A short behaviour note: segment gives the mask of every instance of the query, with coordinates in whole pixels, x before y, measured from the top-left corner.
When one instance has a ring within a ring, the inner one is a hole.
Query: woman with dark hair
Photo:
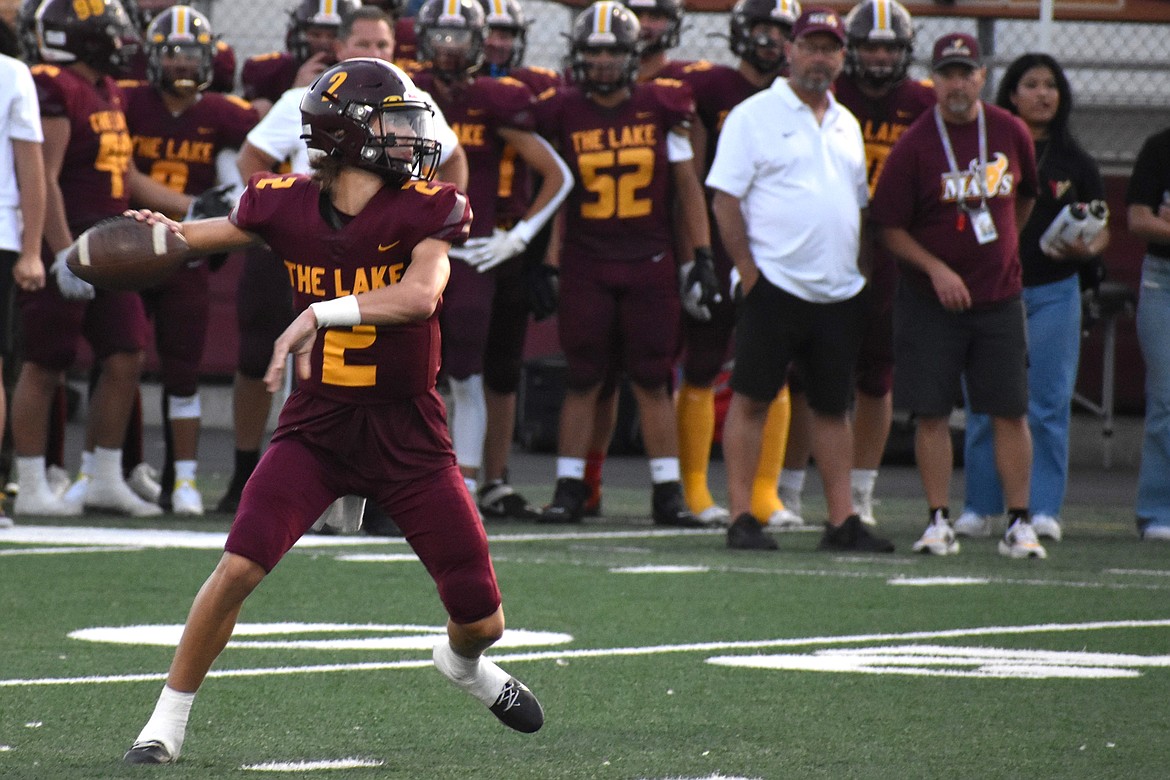
[[[1072,136],[1069,125],[1072,102],[1071,88],[1061,66],[1048,54],[1026,53],[1010,64],[999,86],[996,103],[1022,119],[1033,138],[1041,187],[1034,209],[1021,232],[1019,242],[1028,338],[1028,418],[1033,444],[1031,484],[1032,525],[1038,536],[1061,540],[1060,513],[1067,485],[1070,412],[1079,358],[1081,327],[1080,269],[1102,253],[1110,239],[1107,227],[1088,240],[1056,241],[1045,250],[1040,247],[1041,236],[1066,205],[1104,199],[1104,186],[1096,163]],[[991,518],[1003,512],[1003,495],[994,460],[990,419],[967,411],[965,452],[966,493],[964,511],[955,524],[956,535],[981,536],[990,534]]]

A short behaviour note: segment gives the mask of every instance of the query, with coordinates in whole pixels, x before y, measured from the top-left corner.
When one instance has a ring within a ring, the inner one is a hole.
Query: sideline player
[[[544,724],[540,703],[527,688],[481,654],[504,634],[504,616],[485,534],[456,465],[435,381],[439,360],[438,310],[449,271],[448,248],[466,237],[472,215],[466,198],[450,185],[428,181],[439,157],[428,105],[387,62],[353,58],[323,73],[302,101],[309,146],[322,152],[312,177],[263,173],[254,176],[230,218],[180,224],[143,211],[138,218],[167,224],[199,251],[220,251],[265,240],[290,267],[298,315],[277,341],[265,380],[272,390],[282,383],[286,358],[293,355],[300,384],[286,403],[271,444],[246,487],[221,560],[196,597],[155,711],[123,759],[128,764],[168,764],[180,758],[193,697],[228,640],[244,600],[332,501],[346,494],[371,495],[396,521],[433,578],[449,615],[447,639],[434,647],[435,667],[457,686],[485,704],[506,726],[532,733]]]
[[[457,460],[471,494],[478,495],[478,479],[484,451],[487,417],[484,387],[485,359],[498,269],[521,254],[539,230],[549,221],[573,185],[568,168],[545,140],[534,133],[533,95],[525,85],[515,79],[475,76],[483,61],[486,17],[478,0],[428,0],[415,17],[420,57],[430,64],[413,77],[419,87],[430,92],[447,118],[457,129],[469,162],[468,195],[476,214],[467,243],[449,253],[454,260],[440,319],[443,335],[443,372],[449,380],[451,429]],[[506,230],[498,227],[497,209],[501,167],[506,146],[542,179],[540,185],[519,221]]]
[[[597,400],[608,373],[618,364],[630,377],[639,410],[653,486],[652,517],[656,524],[690,527],[702,525],[686,507],[679,478],[678,447],[670,385],[672,365],[677,353],[680,304],[670,212],[672,187],[676,193],[695,253],[697,307],[717,299],[703,190],[695,173],[688,132],[695,108],[690,89],[678,82],[637,83],[639,27],[636,17],[621,4],[604,0],[593,4],[575,18],[570,39],[574,84],[543,95],[537,106],[538,128],[554,141],[574,172],[577,181],[565,209],[560,242],[553,242],[561,273],[559,336],[568,361],[567,390],[560,418],[556,491],[540,520],[547,522],[581,522],[589,490],[584,478],[591,430],[580,421],[594,419]]]

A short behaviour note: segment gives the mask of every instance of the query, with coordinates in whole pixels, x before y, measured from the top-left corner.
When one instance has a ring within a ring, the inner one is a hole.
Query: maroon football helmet
[[[203,14],[188,6],[177,5],[166,9],[155,17],[146,30],[147,64],[146,75],[149,82],[157,88],[169,92],[201,91],[209,86],[212,80],[215,40],[209,20]]]
[[[434,130],[433,111],[405,73],[392,64],[372,58],[356,58],[343,61],[324,72],[309,88],[300,105],[304,131],[301,137],[310,149],[324,153],[346,164],[374,172],[391,182],[401,184],[412,178],[431,180],[437,168],[441,147]]]
[[[132,55],[136,52],[139,38],[120,0],[43,0],[35,12],[35,27],[40,57],[43,62],[62,64],[81,62],[100,72],[115,76],[122,75]]]

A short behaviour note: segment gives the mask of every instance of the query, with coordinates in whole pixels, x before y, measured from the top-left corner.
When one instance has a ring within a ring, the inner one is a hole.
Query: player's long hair
[[[1053,57],[1045,53],[1025,53],[1010,64],[1001,81],[997,91],[996,104],[1018,116],[1018,111],[1011,101],[1011,96],[1017,89],[1025,73],[1032,68],[1041,67],[1046,68],[1053,74],[1059,96],[1059,102],[1056,113],[1048,126],[1049,141],[1054,147],[1069,150],[1077,150],[1081,148],[1072,133],[1069,124],[1073,101],[1071,86],[1063,69]]]
[[[328,194],[333,190],[340,173],[347,165],[343,161],[325,154],[316,154],[310,162],[311,174],[312,179],[317,182],[322,192]]]

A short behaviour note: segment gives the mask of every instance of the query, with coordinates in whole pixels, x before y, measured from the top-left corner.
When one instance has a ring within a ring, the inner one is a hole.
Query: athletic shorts
[[[566,255],[562,260],[559,300],[558,332],[568,365],[568,386],[579,391],[601,384],[616,364],[620,366],[637,386],[653,389],[670,384],[680,336],[679,324],[681,309],[677,284],[677,270],[669,252],[638,261],[608,261]],[[615,362],[615,343],[619,352]]]
[[[736,333],[736,361],[730,385],[735,392],[761,402],[771,402],[785,383],[790,364],[795,362],[802,373],[808,402],[815,412],[829,416],[843,415],[850,409],[853,392],[853,378],[865,312],[864,293],[843,301],[828,303],[812,303],[784,291],[761,277],[741,303]]]
[[[495,291],[495,271],[481,273],[466,263],[454,258],[450,263],[451,269],[450,278],[444,291],[440,320],[442,340],[442,367],[446,375],[457,380],[464,380],[473,375],[484,374],[485,353]]]
[[[1028,406],[1026,322],[1023,301],[1019,298],[959,313],[946,311],[933,294],[923,293],[903,281],[895,298],[895,352],[897,367],[894,378],[894,401],[896,406],[922,417],[935,418],[948,416],[961,397],[961,380],[965,379],[968,398],[972,411],[997,417],[1016,418],[1026,415]]]
[[[163,283],[141,293],[147,314],[154,322],[155,340],[163,386],[168,396],[189,397],[197,393],[209,319],[210,302],[209,293],[209,266],[201,259],[191,266],[185,265]]]
[[[148,326],[141,298],[138,293],[97,290],[95,298],[89,301],[76,301],[63,299],[51,274],[45,287],[34,292],[20,290],[18,295],[21,317],[23,359],[50,371],[65,371],[75,362],[80,336],[85,337],[98,361],[118,353],[132,353],[144,351],[147,341]]]
[[[340,405],[295,391],[282,411],[277,431],[246,486],[224,549],[252,560],[269,572],[336,498],[349,494],[367,496],[394,520],[436,584],[445,609],[456,623],[471,623],[490,616],[499,608],[501,601],[485,533],[452,453],[441,400],[434,391],[414,398],[371,406]]]

